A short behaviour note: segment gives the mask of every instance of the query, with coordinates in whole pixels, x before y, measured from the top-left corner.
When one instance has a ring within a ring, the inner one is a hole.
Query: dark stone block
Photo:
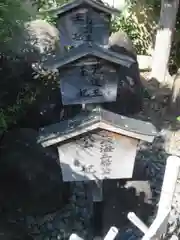
[[[54,210],[62,208],[67,202],[69,197],[69,190],[68,185],[63,184],[60,166],[58,163],[56,152],[52,150],[44,149],[41,145],[37,145],[36,141],[38,134],[37,132],[31,129],[16,129],[5,134],[2,140],[0,160],[0,185],[1,189],[0,196],[0,205],[4,212],[13,214],[19,212],[19,214],[42,214],[54,211]]]
[[[133,45],[127,34],[121,31],[111,35],[109,39],[109,49],[117,53],[126,55],[127,56],[132,57],[135,61],[136,62],[132,64],[130,68],[128,68],[124,66],[120,66],[119,71],[119,79],[118,84],[117,97],[116,102],[109,103],[105,103],[103,106],[111,111],[122,114],[130,115],[133,114],[137,113],[142,110],[143,102],[143,90],[144,92],[143,86],[140,79],[140,74],[138,64],[136,57],[136,54],[134,50]]]

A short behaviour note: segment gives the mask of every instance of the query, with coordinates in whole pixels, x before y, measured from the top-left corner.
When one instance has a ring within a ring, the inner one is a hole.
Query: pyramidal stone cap
[[[110,14],[119,15],[120,13],[121,12],[117,9],[104,4],[104,3],[100,1],[90,0],[74,0],[62,5],[59,7],[48,10],[49,13],[55,16],[60,16],[65,14],[79,7],[84,6],[90,6],[92,8],[100,11],[112,15]]]
[[[156,128],[149,122],[142,121],[127,117],[105,110],[101,108],[96,108],[91,111],[84,111],[70,120],[65,120],[58,123],[40,129],[39,134],[39,138],[37,139],[38,143],[44,147],[48,147],[62,142],[66,140],[70,139],[82,134],[98,129],[102,129],[133,138],[139,140],[150,142],[152,142],[157,134]]]
[[[94,43],[86,43],[79,46],[80,47],[73,48],[65,54],[64,55],[59,57],[55,57],[50,60],[49,60],[44,63],[44,67],[50,69],[59,69],[65,66],[66,65],[74,62],[81,58],[88,56],[94,56],[108,61],[112,63],[128,67],[130,67],[135,61],[134,59],[124,54],[115,53],[107,48],[101,47]]]

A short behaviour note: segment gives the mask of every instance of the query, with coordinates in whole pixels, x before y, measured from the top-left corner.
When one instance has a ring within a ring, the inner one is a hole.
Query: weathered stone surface
[[[32,68],[30,64],[19,58],[14,59],[4,56],[0,58],[0,63],[1,67],[0,72],[0,77],[1,81],[0,88],[0,108],[6,109],[8,124],[10,128],[15,124],[21,127],[39,129],[39,127],[59,121],[61,109],[62,109],[61,96],[58,83],[55,76],[50,73],[41,74],[37,76]],[[13,111],[9,111],[12,107]]]
[[[12,214],[18,211],[20,215],[28,213],[31,214],[42,214],[53,211],[62,207],[67,201],[69,192],[67,185],[64,185],[62,181],[61,171],[60,167],[56,161],[56,152],[44,149],[36,143],[37,132],[31,129],[17,129],[6,133],[2,140],[0,162],[0,185],[1,189],[0,196],[0,206],[6,211]]]
[[[18,102],[18,109],[14,115],[8,121],[8,127],[12,125],[14,121],[22,127],[39,128],[39,124],[43,125],[53,123],[50,121],[58,121],[59,117],[55,116],[54,111],[60,113],[61,107],[56,111],[58,103],[61,103],[61,97],[58,83],[58,88],[53,74],[50,74],[46,71],[41,74],[35,72],[31,65],[36,66],[35,69],[40,65],[36,62],[42,61],[47,57],[52,57],[56,52],[60,54],[59,33],[55,27],[47,22],[42,20],[37,20],[26,23],[23,31],[13,41],[10,45],[10,51],[4,56],[0,56],[0,63],[1,67],[0,72],[1,83],[0,102],[0,107],[4,109],[16,107],[16,102]],[[11,57],[7,57],[8,53]],[[31,115],[31,120],[29,117]]]
[[[123,114],[133,114],[138,112],[141,110],[142,106],[143,87],[140,79],[140,75],[138,65],[135,52],[131,41],[127,35],[127,34],[121,31],[111,35],[109,39],[109,47],[112,51],[132,57],[136,62],[129,68],[121,66],[119,69],[119,79],[117,97],[116,102],[114,102],[105,104],[103,105],[109,109],[109,110],[117,112]]]
[[[59,121],[60,119],[61,112],[63,108],[61,101],[61,97],[60,92],[58,88],[54,89],[52,89],[53,84],[49,83],[46,87],[47,88],[40,87],[41,94],[37,97],[35,101],[27,107],[25,112],[22,117],[18,123],[19,126],[21,127],[37,129],[37,130],[41,127],[55,123]],[[33,116],[30,119],[29,116]]]
[[[21,34],[14,39],[12,45],[12,51],[17,54],[17,55],[22,57],[32,63],[39,61],[43,61],[45,59],[43,58],[51,57],[56,53],[60,54],[61,50],[60,51],[59,33],[56,27],[55,27],[46,21],[42,20],[36,20],[28,22],[24,25],[24,29]]]
[[[15,223],[6,223],[2,220],[0,220],[0,232],[1,240],[10,240],[14,239],[15,240],[20,239],[33,240],[33,239],[28,233],[28,229],[24,226],[20,224],[13,222]]]
[[[87,184],[83,182],[75,182],[71,184],[71,188],[72,194],[69,202],[62,210],[42,216],[35,217],[29,216],[26,217],[26,225],[30,232],[33,239],[47,239],[44,237],[49,237],[49,239],[61,239],[68,240],[70,235],[73,233],[76,233],[84,239],[90,240],[93,239],[92,234],[92,228],[91,224],[92,218],[92,200],[91,193]]]
[[[111,49],[119,53],[126,54],[135,58],[136,58],[136,53],[135,49],[131,40],[125,32],[121,30],[117,31],[119,32],[112,33],[109,39],[109,45]]]

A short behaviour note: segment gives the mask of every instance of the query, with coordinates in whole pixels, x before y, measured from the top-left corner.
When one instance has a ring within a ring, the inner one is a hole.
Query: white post
[[[116,237],[119,231],[118,230],[116,227],[112,226],[109,230],[107,234],[106,235],[103,240],[114,240]],[[69,238],[69,240],[85,240],[83,239],[78,236],[78,235],[73,233]],[[94,238],[94,240],[97,239],[102,239],[100,238]]]
[[[113,226],[113,228],[112,226],[106,235],[104,239],[105,240],[114,240],[118,233],[118,229],[117,228]]]
[[[166,233],[166,230],[168,222],[169,215],[169,211],[167,211],[160,215],[157,215],[155,219],[150,227],[141,240],[156,240],[161,239],[162,235]]]
[[[69,240],[85,240],[81,238],[78,236],[78,235],[73,233],[73,234],[70,235]]]
[[[158,215],[161,214],[167,210],[170,210],[171,208],[174,194],[177,180],[179,172],[180,164],[180,158],[176,156],[169,156],[167,160],[163,183],[161,191],[160,200],[159,199]]]
[[[179,0],[161,0],[161,11],[159,24],[159,28],[158,28],[156,37],[152,66],[152,70],[150,78],[153,78],[163,85],[167,71],[168,64],[171,47],[172,37],[174,31],[176,20],[176,16],[179,4]]]
[[[170,210],[171,212],[172,203],[178,177],[180,166],[180,158],[176,156],[169,156],[167,160],[166,166],[163,183],[162,187],[161,192],[157,214],[155,219],[149,228],[133,213],[129,213],[128,215],[128,219],[144,233],[142,240],[151,240],[160,239],[161,236],[166,233],[169,216]],[[172,240],[175,239],[176,236],[173,236]]]
[[[138,218],[134,212],[129,212],[127,216],[130,221],[138,228],[145,234],[148,230],[148,227]]]

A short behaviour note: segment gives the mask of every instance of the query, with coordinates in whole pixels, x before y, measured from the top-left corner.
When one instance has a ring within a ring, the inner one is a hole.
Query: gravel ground
[[[83,183],[71,183],[72,195],[70,202],[66,207],[66,208],[60,211],[40,217],[26,216],[28,217],[18,220],[27,226],[29,234],[34,240],[53,240],[57,239],[66,240],[74,232],[84,239],[91,240],[93,239],[92,219],[93,214],[92,199],[88,186]],[[147,174],[151,186],[153,199],[153,205],[157,206],[164,174],[166,161],[168,155],[165,149],[170,143],[168,136],[172,132],[169,127],[170,125],[169,121],[163,116],[166,111],[166,101],[158,101],[154,98],[150,100],[145,98],[145,103],[143,111],[136,117],[146,120],[152,121],[161,131],[152,144],[145,143],[141,144],[136,158],[136,164],[139,164]],[[179,236],[180,228],[180,179],[177,182],[176,192],[174,197],[173,206],[169,222],[168,237],[165,239],[168,239],[172,232],[176,232]],[[120,239],[129,240],[140,239],[141,233],[134,227],[130,224],[129,224],[123,228],[119,235]],[[148,225],[151,224],[155,216],[157,208],[156,206],[154,210],[148,220]],[[170,142],[175,146],[175,143]],[[176,140],[176,147],[178,145]]]
[[[27,216],[25,220],[29,230],[32,239],[39,240],[50,240],[61,239],[65,240],[69,238],[70,234],[74,232],[76,233],[85,239],[92,239],[91,223],[92,215],[92,202],[91,195],[89,195],[88,187],[83,183],[72,183],[71,186],[72,192],[72,196],[68,205],[62,211],[58,211],[54,213],[46,215],[42,217],[37,217]]]
[[[28,216],[23,220],[26,224],[33,239],[38,240],[50,240],[61,239],[65,240],[68,239],[70,234],[74,232],[83,238],[89,240],[93,239],[93,234],[91,221],[92,213],[92,199],[89,193],[87,185],[80,183],[75,183],[71,185],[73,194],[70,202],[63,211],[58,211],[55,213],[49,214],[43,217],[34,217]],[[138,152],[136,162],[142,166],[147,172],[152,182],[150,182],[153,194],[153,205],[156,205],[159,199],[160,192],[163,179],[164,172],[167,155],[162,146],[163,142],[160,137],[155,140],[153,144],[142,144]],[[128,224],[120,231],[118,239],[131,240],[139,239],[142,235],[141,232],[130,224]],[[154,218],[156,212],[156,208],[155,208],[148,220],[148,225],[150,225]]]
[[[34,218],[30,216],[26,217],[26,222],[31,233],[32,238],[36,240],[61,239],[68,240],[69,235],[74,232],[80,236],[85,239],[93,239],[91,219],[92,215],[92,200],[90,195],[87,196],[88,191],[88,187],[84,184],[80,183],[75,183],[71,185],[72,189],[72,198],[68,206],[62,211],[47,215],[41,218]],[[166,140],[166,132],[161,131],[163,133],[159,135],[152,144],[142,143],[137,154],[136,163],[140,165],[146,172],[150,180],[150,184],[152,189],[153,201],[153,205],[156,206],[158,202],[162,184],[165,167],[166,160],[168,155],[164,148]],[[120,239],[131,240],[140,239],[141,234],[136,228],[129,224],[123,228],[119,235]],[[148,103],[145,103],[144,111],[140,114],[139,114],[138,118],[142,118],[149,119],[149,117],[146,113],[148,112],[149,104],[149,100]],[[156,122],[155,119],[159,118],[159,112],[156,110],[160,107],[155,105],[155,99],[151,104],[153,107],[154,111],[153,121]],[[153,220],[156,213],[157,207],[148,219],[148,225],[150,225]],[[177,215],[172,219],[177,219]],[[152,117],[152,110],[151,113]]]
[[[141,118],[147,117],[149,119],[156,125],[160,132],[159,137],[157,137],[152,145],[149,145],[149,149],[152,149],[151,153],[146,160],[148,168],[148,174],[150,178],[151,185],[154,193],[154,203],[157,204],[158,202],[162,184],[166,164],[166,160],[169,155],[173,155],[180,156],[180,126],[179,122],[176,122],[176,117],[172,115],[169,111],[168,106],[168,102],[169,100],[168,95],[164,96],[163,94],[159,97],[154,97],[149,101],[145,101],[145,106]],[[172,209],[170,214],[168,227],[167,232],[164,239],[170,239],[174,233],[180,240],[180,173],[178,178],[175,191],[172,205]],[[144,156],[146,155],[146,150],[139,159],[142,161]],[[149,220],[151,221],[155,218],[152,216]]]

